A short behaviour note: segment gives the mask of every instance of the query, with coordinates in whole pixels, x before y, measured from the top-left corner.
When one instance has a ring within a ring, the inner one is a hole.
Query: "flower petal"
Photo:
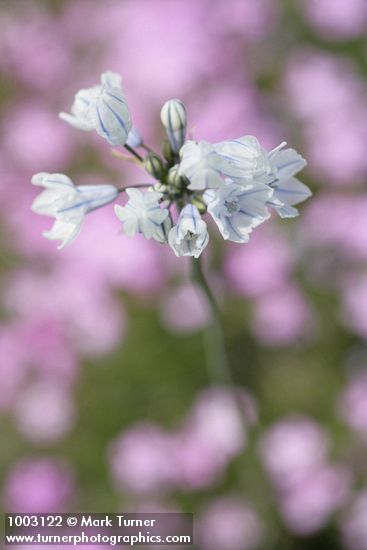
[[[81,223],[75,223],[65,222],[61,220],[56,220],[52,226],[51,230],[43,232],[44,237],[50,240],[60,240],[62,241],[58,248],[61,249],[65,247],[71,243],[77,236],[81,228]]]
[[[304,201],[312,195],[312,193],[310,189],[296,178],[293,177],[281,182],[280,182],[275,191],[275,196],[283,202],[289,205],[294,205]]]

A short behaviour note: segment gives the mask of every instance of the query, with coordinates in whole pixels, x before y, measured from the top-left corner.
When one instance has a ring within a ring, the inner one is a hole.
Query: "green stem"
[[[226,386],[231,393],[241,422],[245,439],[247,436],[247,420],[242,399],[240,388],[235,386],[226,352],[221,312],[204,274],[200,260],[192,258],[192,271],[194,281],[198,284],[205,294],[211,307],[212,318],[210,324],[206,329],[204,333],[204,339],[207,367],[210,379],[212,384],[220,384]],[[237,474],[237,487],[242,488],[245,495],[249,490],[249,480],[242,465],[239,461],[234,468]]]
[[[135,151],[135,149],[126,144],[124,146],[127,151],[128,151],[136,158],[141,162],[143,162],[144,159],[143,158],[140,154]]]
[[[213,383],[220,383],[232,386],[232,378],[229,365],[225,347],[224,334],[221,319],[221,313],[217,303],[207,281],[203,272],[200,259],[192,258],[192,268],[193,278],[203,291],[207,298],[211,309],[211,319],[210,323],[204,332],[204,339],[206,359],[209,375]]]
[[[150,153],[157,154],[157,156],[159,156],[153,149],[144,143],[143,143],[139,146],[147,152]]]

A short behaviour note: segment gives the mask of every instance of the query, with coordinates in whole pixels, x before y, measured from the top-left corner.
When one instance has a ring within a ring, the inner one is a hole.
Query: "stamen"
[[[238,207],[238,201],[236,200],[229,201],[225,200],[224,203],[228,213],[231,214],[235,213],[237,211]]]

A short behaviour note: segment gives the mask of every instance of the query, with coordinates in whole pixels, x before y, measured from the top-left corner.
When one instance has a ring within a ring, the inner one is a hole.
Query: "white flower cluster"
[[[61,113],[60,117],[74,127],[84,130],[95,130],[113,146],[124,146],[133,157],[130,157],[158,181],[154,184],[143,184],[145,191],[135,188],[116,187],[112,185],[75,186],[66,175],[38,173],[32,179],[32,184],[44,186],[45,190],[35,200],[32,207],[35,212],[54,217],[55,221],[51,231],[43,233],[48,238],[62,240],[60,248],[68,244],[76,237],[86,213],[114,201],[120,193],[126,192],[128,200],[125,206],[115,205],[115,212],[127,235],[132,237],[140,233],[161,243],[168,243],[176,255],[199,257],[209,241],[207,225],[202,216],[208,214],[213,219],[224,239],[240,243],[247,242],[253,229],[268,219],[273,209],[284,219],[299,215],[295,205],[311,196],[310,189],[294,176],[306,166],[306,161],[293,149],[285,148],[285,142],[268,153],[252,135],[213,144],[206,141],[186,140],[187,116],[183,103],[176,99],[167,101],[160,112],[167,139],[161,143],[162,156],[158,155],[145,145],[137,130],[132,127],[130,113],[121,86],[121,76],[107,71],[101,75],[101,84],[77,93],[70,114]],[[144,149],[144,157],[135,148]]]

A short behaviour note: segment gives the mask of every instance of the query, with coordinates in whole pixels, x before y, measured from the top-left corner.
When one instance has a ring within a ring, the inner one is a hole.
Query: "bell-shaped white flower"
[[[184,143],[187,124],[187,116],[184,104],[179,99],[171,99],[164,104],[161,110],[160,115],[161,121],[165,129],[172,150],[177,153]]]
[[[278,213],[283,218],[291,218],[298,215],[298,211],[294,206],[310,197],[312,193],[310,189],[296,178],[294,176],[307,165],[306,160],[293,149],[282,149],[284,143],[269,153],[269,158],[272,168],[273,179],[270,185],[274,190],[274,194],[269,203]]]
[[[129,188],[125,190],[129,197],[127,204],[123,207],[119,205],[115,205],[115,213],[119,220],[123,223],[124,231],[129,237],[133,237],[138,233],[142,233],[146,239],[149,239],[159,232],[161,225],[168,216],[168,209],[162,208],[159,203],[164,194],[157,192],[142,192],[138,189],[134,188]]]
[[[130,131],[132,127],[130,113],[121,85],[121,79],[120,75],[107,71],[101,75],[101,84],[87,89],[80,90],[76,95],[71,110],[71,114],[60,112],[59,117],[78,129],[88,131],[95,130],[113,146],[122,146],[126,143]]]
[[[168,237],[169,244],[177,256],[191,256],[198,258],[208,243],[209,239],[206,223],[202,220],[198,210],[194,205],[188,203],[181,211],[177,224],[170,231]]]
[[[252,183],[270,183],[273,179],[271,164],[266,151],[261,147],[257,139],[252,136],[245,136],[238,139],[225,141],[213,144],[203,141],[199,142],[187,141],[180,151],[181,161],[179,169],[179,173],[186,176],[190,181],[189,189],[198,190],[209,188],[219,188],[227,178],[241,185],[246,185]]]
[[[225,163],[217,153],[211,143],[204,141],[197,142],[191,141],[186,141],[180,152],[181,161],[178,170],[178,174],[185,176],[189,179],[190,183],[188,187],[193,190],[200,190],[208,188],[216,188],[223,184],[222,170]]]
[[[252,184],[244,187],[227,180],[225,184],[217,190],[209,190],[205,192],[204,199],[208,206],[207,208],[209,213],[213,218],[219,229],[224,239],[240,243],[248,242],[249,236],[253,229],[270,217],[270,215],[267,204],[273,193],[271,188],[262,184]]]
[[[115,186],[107,184],[99,185],[93,185],[75,186],[71,179],[63,174],[38,173],[32,177],[32,184],[43,187],[44,191],[35,199],[32,205],[32,210],[39,214],[54,217],[56,220],[51,230],[44,233],[45,238],[61,240],[62,242],[58,248],[63,248],[73,240],[78,234],[86,214],[115,200],[119,193],[118,189]]]
[[[272,180],[271,171],[271,165],[266,151],[261,146],[256,137],[252,136],[245,136],[237,139],[220,142],[214,145],[214,149],[220,156],[223,159],[222,170],[223,175],[240,184],[256,183],[268,183]]]

